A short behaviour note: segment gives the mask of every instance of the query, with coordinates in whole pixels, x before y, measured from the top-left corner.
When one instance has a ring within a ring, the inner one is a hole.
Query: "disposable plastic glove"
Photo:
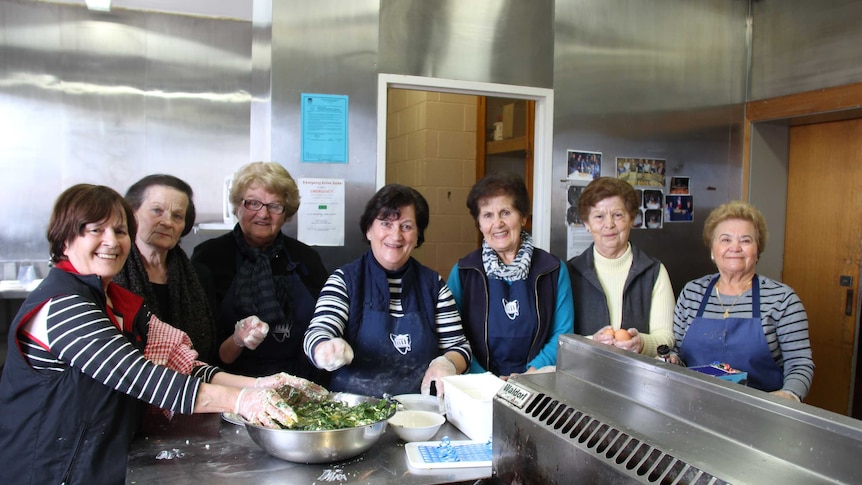
[[[597,342],[609,345],[612,345],[614,342],[613,332],[613,328],[609,325],[602,328],[592,336],[592,339]],[[611,332],[607,333],[610,328]]]
[[[438,356],[430,362],[429,366],[424,375],[420,389],[421,393],[425,395],[430,395],[431,382],[435,382],[437,399],[442,399],[444,395],[444,390],[442,378],[446,376],[450,376],[458,374],[454,363],[448,358],[444,356]]]
[[[613,345],[621,349],[629,351],[636,353],[640,353],[643,348],[643,341],[637,329],[631,328],[626,331],[631,335],[631,339],[624,341],[618,340],[614,340]]]
[[[242,388],[237,398],[234,409],[235,413],[242,416],[249,422],[275,428],[292,426],[297,421],[297,416],[291,407],[287,405],[275,391],[271,389]]]
[[[335,338],[323,342],[317,345],[314,351],[314,358],[315,362],[318,367],[328,371],[334,371],[342,367],[351,363],[354,357],[354,352],[350,345],[343,339],[339,338]]]
[[[232,336],[233,343],[238,347],[245,347],[251,350],[256,349],[265,338],[269,330],[268,324],[262,321],[256,316],[249,316],[237,322],[235,326],[235,330]]]
[[[330,392],[322,386],[303,378],[282,372],[273,375],[257,378],[255,382],[255,388],[264,388],[277,389],[284,386],[290,386],[299,391],[302,395],[311,400],[318,401],[325,399]]]

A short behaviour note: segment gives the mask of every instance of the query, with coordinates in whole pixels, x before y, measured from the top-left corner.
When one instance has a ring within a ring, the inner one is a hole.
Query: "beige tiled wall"
[[[399,183],[417,188],[428,200],[430,211],[430,224],[425,233],[425,244],[412,254],[424,264],[436,270],[446,279],[454,263],[478,245],[478,231],[466,207],[466,197],[475,180],[477,96],[394,89],[389,89],[387,128],[387,183]]]

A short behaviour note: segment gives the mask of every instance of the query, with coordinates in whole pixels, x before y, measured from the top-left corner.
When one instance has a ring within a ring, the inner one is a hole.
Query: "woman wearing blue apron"
[[[438,396],[443,396],[442,377],[461,373],[468,368],[471,354],[451,292],[436,272],[422,265],[411,257],[413,250],[422,244],[429,219],[428,207],[424,197],[412,188],[393,184],[384,187],[369,201],[360,220],[360,227],[371,248],[357,260],[338,269],[330,276],[320,294],[304,342],[305,353],[317,367],[332,372],[329,390],[379,396],[385,394],[430,393],[433,382]]]
[[[534,247],[531,235],[524,229],[530,214],[530,199],[523,177],[503,172],[485,176],[473,186],[467,197],[467,207],[483,237],[482,245],[459,260],[450,272],[448,283],[460,310],[466,334],[474,354],[470,373],[490,372],[505,379],[511,375],[553,369],[556,363],[558,336],[563,333],[572,333],[574,316],[570,278],[566,266],[560,259],[541,249]]]
[[[689,282],[679,296],[674,314],[674,332],[677,354],[687,366],[709,365],[717,361],[748,373],[748,386],[798,401],[805,398],[810,388],[814,369],[808,333],[807,315],[799,298],[789,286],[755,273],[756,263],[765,246],[767,235],[765,220],[757,209],[745,202],[730,202],[715,209],[705,221],[704,238],[719,272]]]

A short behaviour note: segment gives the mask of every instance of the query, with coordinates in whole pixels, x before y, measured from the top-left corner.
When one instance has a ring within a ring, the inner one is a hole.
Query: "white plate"
[[[221,415],[222,419],[230,423],[235,425],[244,426],[244,422],[242,418],[238,415],[234,413],[223,412]]]

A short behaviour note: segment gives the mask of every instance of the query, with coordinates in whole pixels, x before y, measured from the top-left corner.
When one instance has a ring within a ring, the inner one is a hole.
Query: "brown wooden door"
[[[806,403],[843,414],[849,414],[854,344],[856,340],[857,300],[862,252],[862,119],[792,127],[790,131],[789,173],[783,281],[794,289],[801,298],[809,317],[809,328],[815,366],[814,382]],[[849,286],[842,286],[842,275],[853,279]]]

